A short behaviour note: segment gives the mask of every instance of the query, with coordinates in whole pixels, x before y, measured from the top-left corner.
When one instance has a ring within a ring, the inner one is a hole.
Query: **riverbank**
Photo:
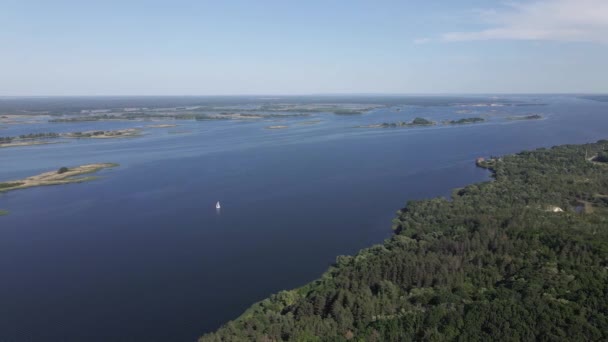
[[[608,336],[607,300],[602,291],[608,279],[603,261],[608,259],[608,176],[602,167],[588,163],[584,156],[602,153],[608,140],[592,144],[560,146],[529,151],[488,160],[478,159],[477,164],[492,171],[495,180],[471,185],[455,191],[451,199],[441,198],[408,202],[393,221],[394,236],[383,244],[365,249],[353,256],[338,256],[335,263],[318,279],[297,289],[277,293],[255,304],[239,317],[214,333],[203,336],[199,341],[248,340],[315,340],[319,339],[367,341],[416,340],[423,336],[437,340],[496,340],[508,335],[533,340],[546,336],[558,336],[564,340],[606,340]]]
[[[96,179],[98,178],[93,176],[85,177],[78,177],[87,174],[91,174],[99,171],[103,169],[117,167],[119,164],[109,163],[97,163],[95,164],[90,164],[69,168],[61,168],[58,170],[51,171],[19,180],[16,180],[0,183],[0,192],[4,192],[40,186],[57,185],[75,183],[80,183]]]

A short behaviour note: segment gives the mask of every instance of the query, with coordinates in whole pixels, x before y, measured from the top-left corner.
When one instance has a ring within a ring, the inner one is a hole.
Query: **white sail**
[[[221,207],[219,200],[216,204],[216,209],[220,209]]]

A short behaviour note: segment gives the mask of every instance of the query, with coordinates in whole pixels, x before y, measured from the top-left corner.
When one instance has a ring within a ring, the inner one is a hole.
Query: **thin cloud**
[[[414,44],[425,44],[431,42],[431,39],[429,38],[418,38],[413,40]]]
[[[595,42],[608,43],[608,0],[537,0],[532,2],[523,3],[519,2],[508,4],[506,9],[500,10],[492,10],[479,12],[480,18],[491,27],[485,30],[468,32],[450,32],[443,35],[442,40],[451,42],[485,40],[537,40],[583,42]]]

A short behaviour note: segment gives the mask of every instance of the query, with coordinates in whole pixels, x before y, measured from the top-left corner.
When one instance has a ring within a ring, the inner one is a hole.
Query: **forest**
[[[319,279],[297,289],[277,293],[255,304],[239,317],[212,333],[202,336],[199,341],[479,341],[519,341],[523,340],[558,341],[608,340],[608,164],[587,157],[606,155],[608,140],[592,144],[561,146],[488,159],[478,164],[492,171],[493,180],[454,190],[451,197],[408,202],[393,220],[394,235],[383,243],[363,250],[353,256],[338,256],[336,261]]]

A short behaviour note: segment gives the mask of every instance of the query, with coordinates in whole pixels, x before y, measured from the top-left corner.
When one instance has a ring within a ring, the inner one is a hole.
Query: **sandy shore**
[[[44,145],[60,143],[58,142],[38,141],[16,141],[18,142],[4,143],[0,144],[0,148],[18,147],[25,146]]]
[[[179,126],[176,124],[157,124],[155,125],[148,125],[145,127],[150,128],[167,128]]]
[[[96,164],[89,164],[67,169],[68,170],[60,174],[57,169],[34,176],[29,177],[24,179],[5,182],[0,183],[0,192],[2,192],[40,186],[55,185],[84,182],[96,179],[96,177],[77,177],[86,174],[94,173],[102,169],[115,167],[119,164],[109,163],[98,163]]]

